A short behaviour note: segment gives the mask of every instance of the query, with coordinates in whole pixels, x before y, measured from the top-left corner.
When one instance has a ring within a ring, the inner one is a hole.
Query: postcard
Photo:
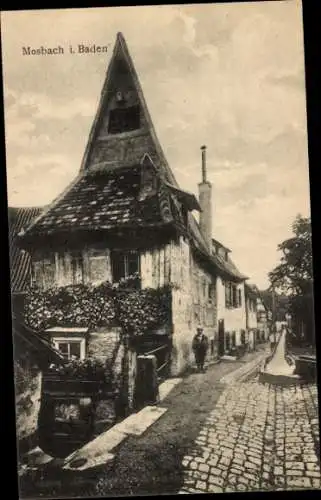
[[[309,490],[320,490],[320,456],[313,290],[308,149],[302,5],[300,1],[248,2],[1,12],[6,156],[16,411],[17,471],[21,498],[107,497],[111,496]]]

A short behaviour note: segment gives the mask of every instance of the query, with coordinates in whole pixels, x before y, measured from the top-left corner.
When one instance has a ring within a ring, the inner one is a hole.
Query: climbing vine
[[[169,286],[158,289],[137,289],[137,277],[134,276],[117,284],[106,282],[96,286],[90,285],[70,285],[62,287],[54,287],[44,290],[37,288],[30,288],[26,296],[25,309],[25,321],[32,328],[38,331],[57,326],[72,327],[86,327],[92,330],[96,328],[107,326],[120,326],[123,332],[131,336],[139,336],[166,324],[170,318],[171,304],[171,295]]]

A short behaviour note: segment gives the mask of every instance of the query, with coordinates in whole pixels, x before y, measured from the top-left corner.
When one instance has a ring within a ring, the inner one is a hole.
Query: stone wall
[[[100,359],[109,363],[113,362],[113,371],[115,379],[119,378],[121,374],[124,348],[120,340],[120,328],[101,328],[89,333],[87,355],[90,358]],[[95,434],[98,434],[115,423],[117,410],[117,404],[115,399],[108,398],[99,401],[96,405],[94,419],[94,430]]]
[[[27,442],[28,440],[33,441],[38,427],[38,418],[40,407],[41,395],[42,373],[36,365],[23,366],[15,359],[15,381],[16,403],[16,431],[18,443]],[[32,446],[33,442],[30,442],[30,446]]]
[[[204,332],[208,337],[210,342],[214,344],[214,351],[211,355],[216,356],[216,333],[215,329],[216,319],[216,314],[215,281],[212,276],[203,269],[198,262],[192,252],[189,244],[182,236],[177,243],[172,243],[171,248],[171,282],[174,286],[172,293],[172,312],[173,334],[173,344],[171,374],[176,375],[180,373],[190,365],[194,363],[194,359],[192,349],[192,341],[198,327],[202,327]]]
[[[112,361],[113,356],[120,347],[120,328],[114,327],[108,328],[100,328],[90,332],[88,339],[87,352],[87,356],[91,358],[96,358],[107,361]]]

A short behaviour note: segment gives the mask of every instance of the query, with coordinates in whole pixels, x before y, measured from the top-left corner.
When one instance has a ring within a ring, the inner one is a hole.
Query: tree
[[[285,321],[285,315],[289,309],[289,297],[283,294],[274,293],[275,316],[275,321]],[[265,305],[269,311],[273,311],[273,296],[271,288],[269,289],[260,291],[261,296]]]
[[[275,290],[288,296],[289,300],[289,310],[292,314],[296,322],[297,328],[300,323],[305,325],[305,330],[306,340],[311,341],[314,335],[313,293],[312,241],[311,222],[309,218],[305,218],[300,215],[298,215],[292,225],[293,236],[278,245],[278,250],[283,253],[279,264],[274,270],[269,273],[269,277],[271,284]]]

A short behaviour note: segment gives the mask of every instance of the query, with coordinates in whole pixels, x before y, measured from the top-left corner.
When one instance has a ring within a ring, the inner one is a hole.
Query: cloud
[[[62,192],[74,177],[74,167],[72,159],[60,154],[49,155],[38,158],[34,155],[29,156],[25,155],[18,157],[13,168],[7,170],[7,180],[9,205],[25,206],[32,205],[45,205]],[[24,195],[22,199],[21,195],[22,191]]]
[[[289,88],[302,92],[302,90],[305,86],[305,75],[303,69],[299,68],[300,69],[294,72],[287,72],[280,70],[279,73],[267,75],[266,78],[267,83],[278,86],[284,86],[288,91],[288,87]]]
[[[78,116],[91,117],[95,111],[98,100],[94,98],[90,100],[77,97],[67,101],[60,101],[45,94],[28,92],[18,94],[11,90],[5,88],[5,105],[8,111],[9,118],[15,117],[18,118],[26,116],[35,120],[44,120],[49,118],[57,120],[68,120]]]

